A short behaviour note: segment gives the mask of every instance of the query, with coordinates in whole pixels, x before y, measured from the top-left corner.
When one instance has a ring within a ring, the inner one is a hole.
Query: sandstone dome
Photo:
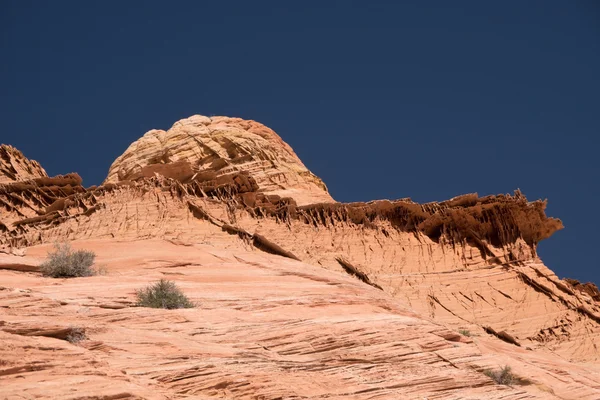
[[[177,122],[168,130],[152,130],[130,145],[128,149],[114,161],[104,183],[114,183],[152,176],[157,174],[183,181],[192,179],[199,174],[212,174],[215,178],[237,172],[245,172],[257,182],[258,191],[268,195],[277,195],[283,197],[292,197],[299,205],[312,203],[333,202],[324,183],[305,166],[287,143],[271,129],[255,121],[236,118],[195,115]]]

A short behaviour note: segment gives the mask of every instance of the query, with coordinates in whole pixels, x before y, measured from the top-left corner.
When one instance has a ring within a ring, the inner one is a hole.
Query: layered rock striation
[[[33,179],[47,177],[47,173],[38,162],[26,159],[20,151],[13,147],[8,145],[0,145],[0,184],[4,184]]]
[[[512,346],[483,333],[467,337],[416,314],[394,298],[347,275],[337,273],[294,260],[251,250],[221,250],[210,244],[174,243],[154,239],[123,242],[111,240],[83,240],[74,245],[94,251],[108,270],[108,275],[58,281],[16,271],[0,271],[3,285],[0,289],[0,390],[4,398],[103,399],[357,399],[450,399],[454,400],[597,399],[593,370],[547,355]],[[134,307],[134,291],[161,278],[173,279],[198,307],[192,309],[162,310]],[[497,385],[482,372],[506,364],[511,366],[515,375],[531,382],[526,385],[501,386]],[[50,245],[29,248],[28,263],[42,257]],[[81,341],[70,339],[75,332]]]
[[[111,166],[105,184],[137,179],[143,177],[151,177],[157,174],[185,183],[193,180],[199,176],[203,179],[215,179],[235,173],[244,173],[253,178],[261,193],[295,198],[298,203],[323,202],[333,202],[324,183],[307,169],[288,144],[283,141],[274,131],[259,123],[238,118],[218,117],[208,117],[198,115],[176,122],[169,131],[151,130],[131,145]]]
[[[99,187],[84,188],[77,174],[49,178],[13,148],[1,147],[12,155],[10,179],[0,184],[0,252],[13,253],[20,249],[61,241],[104,240],[108,242],[159,240],[186,246],[200,245],[237,254],[252,252],[276,259],[324,268],[347,276],[413,310],[419,317],[443,324],[450,329],[468,331],[486,338],[490,351],[516,351],[521,362],[537,363],[542,370],[555,368],[545,361],[533,361],[528,354],[536,354],[543,359],[556,357],[573,362],[573,368],[600,360],[600,298],[594,285],[559,279],[536,255],[537,244],[563,227],[560,220],[545,216],[545,201],[528,201],[522,193],[480,197],[473,193],[442,202],[419,204],[407,199],[344,204],[333,201],[324,184],[302,164],[291,148],[273,131],[258,123],[235,118],[195,116],[175,123],[168,131],[151,131],[135,142],[112,164],[106,181]],[[594,399],[596,391],[576,377],[568,390],[552,380],[545,384],[565,398],[571,393]],[[12,269],[24,272],[23,263],[14,262]]]

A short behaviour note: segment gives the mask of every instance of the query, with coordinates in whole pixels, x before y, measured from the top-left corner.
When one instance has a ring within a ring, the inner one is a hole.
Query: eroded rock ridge
[[[560,220],[545,216],[546,201],[530,201],[521,193],[480,197],[476,194],[463,195],[447,201],[421,204],[405,199],[346,204],[333,201],[322,181],[308,170],[291,149],[276,133],[259,123],[235,118],[194,116],[176,123],[167,131],[151,130],[127,149],[112,165],[103,185],[84,189],[80,176],[73,174],[49,178],[41,167],[8,145],[0,148],[2,174],[0,184],[0,252],[13,253],[20,249],[67,240],[113,240],[123,241],[160,240],[187,245],[200,244],[232,252],[255,252],[273,255],[349,275],[406,305],[424,317],[458,330],[479,332],[512,347],[550,354],[579,363],[600,361],[600,295],[594,285],[559,279],[536,255],[537,244],[563,227]],[[588,386],[576,386],[593,397]]]

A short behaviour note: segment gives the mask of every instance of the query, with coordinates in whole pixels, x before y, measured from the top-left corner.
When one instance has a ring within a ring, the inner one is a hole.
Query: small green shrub
[[[81,250],[73,251],[68,243],[56,243],[54,252],[49,252],[47,260],[40,265],[40,269],[43,275],[55,278],[85,277],[95,275],[98,272],[92,267],[95,259],[95,253],[85,250]]]
[[[137,306],[144,307],[169,309],[190,308],[194,307],[194,305],[177,286],[175,283],[161,278],[161,280],[143,289],[136,291],[137,299]]]
[[[462,329],[458,331],[459,333],[460,334],[467,337],[471,337],[472,335],[469,330],[466,330]]]

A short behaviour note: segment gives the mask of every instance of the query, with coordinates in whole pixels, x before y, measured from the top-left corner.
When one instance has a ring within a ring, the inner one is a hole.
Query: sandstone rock
[[[112,164],[104,184],[153,176],[159,174],[185,183],[197,176],[207,176],[218,177],[236,172],[246,172],[257,182],[259,191],[267,195],[278,195],[282,197],[292,197],[300,204],[311,202],[333,202],[324,183],[307,169],[294,152],[274,131],[259,123],[238,118],[218,117],[195,116],[176,122],[169,131],[152,130],[136,141]]]
[[[62,214],[58,211],[68,207],[73,210],[84,215],[89,212],[89,208],[78,201],[73,201],[73,195],[77,193],[85,193],[85,189],[81,185],[82,180],[76,173],[52,178],[44,177],[4,184],[0,184],[0,252],[21,253],[25,250],[19,250],[20,242],[14,238],[29,232],[33,235],[38,235],[38,224],[58,224],[66,218],[67,213]],[[32,231],[30,226],[36,227]]]
[[[46,172],[37,161],[29,160],[18,150],[11,146],[2,144],[0,147],[0,184],[10,183],[38,178],[47,177],[47,173]]]
[[[48,243],[66,240],[93,247],[109,266],[109,276],[66,282],[59,292],[43,289],[35,295],[43,309],[58,307],[51,324],[45,313],[38,313],[25,294],[0,306],[0,318],[12,324],[53,329],[61,317],[66,325],[75,306],[111,315],[105,322],[110,337],[124,337],[107,346],[101,336],[91,338],[114,359],[117,366],[136,370],[136,379],[127,381],[138,397],[148,385],[160,385],[156,395],[246,398],[252,392],[263,393],[265,398],[296,397],[383,398],[417,398],[437,393],[438,398],[459,398],[452,388],[460,388],[472,398],[548,398],[600,398],[597,387],[600,338],[600,303],[594,286],[560,279],[537,258],[537,244],[562,227],[561,221],[545,216],[545,201],[529,202],[522,193],[481,197],[473,193],[438,203],[418,204],[407,199],[344,204],[333,202],[326,190],[275,132],[251,120],[195,116],[177,123],[168,131],[150,131],[115,161],[103,186],[84,189],[77,174],[12,181],[0,186],[0,253],[0,278],[17,289],[51,285],[34,274]],[[173,349],[163,343],[181,340],[180,348],[202,347],[175,336],[192,335],[181,321],[174,330],[167,314],[141,314],[131,309],[134,286],[158,271],[163,275],[196,283],[220,300],[209,303],[220,325],[212,326],[210,367],[195,369],[193,361],[169,375],[171,362],[142,349],[144,343],[127,343],[130,332],[155,346]],[[355,367],[352,360],[396,360],[394,339],[401,332],[417,340],[423,332],[417,325],[436,326],[443,340],[458,344],[436,353],[457,372],[434,375],[405,362],[414,357],[424,364],[429,356],[420,356],[437,341],[406,345],[415,352],[397,359],[398,364]],[[533,374],[535,384],[519,387],[516,393],[494,386],[462,386],[464,369],[494,368],[508,363],[522,375]],[[315,359],[311,349],[318,334],[364,345],[368,337],[380,337],[373,346],[343,354],[344,368],[337,370],[340,354],[327,352]],[[283,352],[263,358],[246,345],[235,351],[229,348],[243,337],[238,322],[257,338],[277,337]],[[168,321],[155,336],[143,322],[139,328],[127,328],[118,322],[136,318]],[[336,289],[309,298],[298,277]],[[285,289],[285,301],[257,294],[268,285]],[[295,331],[305,324],[294,325],[298,316],[313,316],[319,323],[308,322],[309,339]],[[315,386],[298,383],[316,379],[312,368],[334,374]],[[356,382],[356,367],[380,383],[376,386]],[[335,323],[337,310],[349,313],[361,323]],[[197,378],[216,374],[212,385],[195,384]],[[2,313],[14,303],[25,305],[6,318]],[[411,321],[387,324],[410,310]],[[260,320],[242,318],[233,310],[255,313]],[[20,248],[28,248],[27,258],[9,255]],[[409,376],[406,386],[396,380],[399,373]],[[233,362],[245,354],[258,361]],[[138,360],[152,360],[158,367],[148,368]],[[456,334],[460,330],[472,332],[472,340]],[[231,284],[224,292],[219,283],[231,278]],[[32,311],[31,318],[22,318],[25,308]],[[100,292],[89,294],[91,281]],[[363,309],[366,320],[355,317]],[[103,372],[113,377],[113,366]],[[15,394],[21,386],[14,380]],[[102,382],[98,393],[106,393]]]
[[[565,281],[566,283],[581,293],[586,294],[592,299],[597,302],[600,302],[600,291],[596,285],[592,282],[582,283],[576,280],[567,278]]]

